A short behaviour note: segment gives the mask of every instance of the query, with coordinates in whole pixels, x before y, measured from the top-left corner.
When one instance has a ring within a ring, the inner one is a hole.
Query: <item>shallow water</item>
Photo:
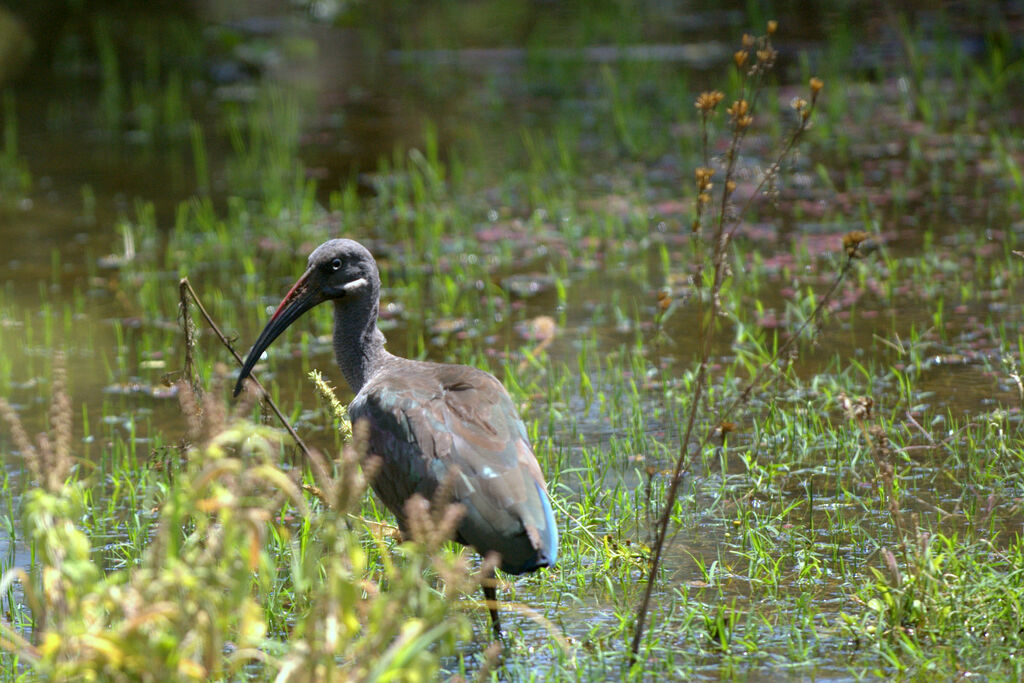
[[[168,292],[187,273],[201,296],[216,292],[215,307],[244,309],[229,332],[241,352],[255,336],[268,310],[303,268],[305,244],[261,242],[254,245],[255,273],[210,251],[205,262],[167,253],[177,204],[198,192],[222,212],[232,196],[255,189],[233,187],[230,143],[221,130],[208,136],[211,188],[199,188],[187,141],[148,145],[133,130],[112,132],[96,123],[96,100],[88,85],[66,90],[67,78],[41,77],[17,86],[18,144],[36,183],[28,197],[3,209],[0,238],[6,244],[0,264],[4,284],[0,323],[4,392],[34,433],[43,426],[48,395],[44,385],[54,348],[68,355],[72,392],[93,425],[81,455],[88,458],[97,440],[132,437],[141,455],[183,428],[177,401],[162,379],[180,368],[182,357],[174,307],[156,309],[135,295],[143,288],[135,260]],[[275,41],[308,40],[323,57],[313,73],[273,64],[254,77],[222,82],[209,73],[187,98],[202,123],[215,120],[203,109],[227,105],[269,82],[309,105],[302,113],[299,154],[324,203],[344,179],[357,176],[362,194],[379,193],[390,171],[377,165],[394,148],[419,143],[424,119],[433,120],[442,151],[470,129],[476,137],[473,175],[500,177],[516,157],[502,141],[508,131],[554,119],[569,106],[577,106],[582,119],[607,116],[605,103],[595,100],[593,84],[561,81],[552,70],[579,59],[594,64],[575,71],[599,80],[601,63],[621,69],[654,67],[698,84],[706,81],[744,16],[736,10],[668,11],[671,21],[656,13],[643,42],[584,54],[503,46],[484,50],[421,49],[374,51],[345,31],[302,22],[271,22],[266,31]],[[665,325],[662,378],[678,379],[693,365],[698,314],[683,277],[661,271],[660,252],[666,248],[675,263],[687,263],[687,205],[673,198],[691,173],[680,155],[669,152],[654,162],[596,172],[581,180],[580,205],[640,215],[653,226],[648,235],[595,245],[588,258],[570,262],[558,218],[529,214],[530,200],[495,187],[493,216],[477,230],[474,258],[490,258],[495,265],[490,282],[458,282],[467,297],[497,286],[513,293],[492,318],[464,319],[399,308],[410,282],[401,245],[376,234],[387,296],[397,304],[384,322],[392,349],[449,361],[460,344],[492,358],[532,343],[516,325],[541,316],[558,316],[558,334],[546,352],[552,363],[573,367],[584,346],[593,357],[614,356],[651,332],[657,291],[666,287],[681,304]],[[1021,421],[1015,386],[1000,372],[993,328],[1020,329],[1022,312],[1011,295],[1015,283],[977,281],[985,295],[947,310],[939,321],[918,292],[883,282],[846,282],[833,312],[796,364],[796,373],[806,380],[834,370],[835,359],[913,366],[902,342],[931,329],[915,352],[924,355],[913,414],[977,415],[1007,405],[1013,421]],[[931,194],[925,178],[898,201],[883,193],[872,198],[882,209],[886,257],[897,261],[925,253],[942,259],[929,281],[940,289],[948,268],[1000,262],[1004,243],[1024,240],[1024,224],[1008,210],[1000,231],[960,244],[963,221],[1000,210],[977,195],[1001,181],[983,176],[976,186]],[[783,196],[782,203],[802,210],[792,225],[756,224],[739,241],[765,279],[758,325],[766,335],[794,328],[787,308],[806,284],[793,244],[809,252],[820,271],[809,279],[824,290],[836,271],[839,236],[852,226],[815,222],[820,199],[811,191]],[[733,547],[727,513],[701,514],[709,496],[698,484],[709,472],[696,471],[687,504],[687,526],[676,533],[667,563],[670,577],[655,601],[668,604],[680,589],[692,600],[731,600],[753,614],[779,606],[750,601],[750,576],[723,577],[706,592],[699,571]],[[301,341],[280,345],[272,377],[284,398],[312,405],[311,391],[296,379],[309,364],[333,372],[326,312],[318,312]],[[546,429],[553,440],[599,448],[628,431],[593,398],[571,390],[567,406],[575,419]],[[870,130],[848,160],[876,174],[875,187],[888,187],[907,174],[909,153],[898,143],[887,149],[884,131]],[[695,676],[778,680],[788,634],[773,633],[761,646],[765,659],[733,672],[713,657],[699,664]],[[558,617],[565,635],[582,642],[617,611],[583,592]],[[644,425],[649,437],[670,443],[643,462],[661,470],[669,467],[679,426],[653,417]],[[844,653],[788,675],[794,679],[850,680]],[[639,464],[610,463],[601,483],[633,490],[645,484]],[[778,17],[813,55],[823,51],[815,18]],[[152,202],[156,232],[146,237],[122,226],[141,198]],[[842,591],[825,572],[812,589],[821,613],[838,610]],[[844,509],[843,495],[824,489],[808,505],[808,520]],[[516,599],[542,610],[552,601],[540,581],[518,581]],[[315,411],[305,411],[297,422],[314,444],[330,445]],[[658,377],[637,377],[641,406],[659,406]],[[837,560],[865,564],[875,548],[839,547]],[[894,380],[881,376],[869,382],[877,400],[899,393]],[[271,282],[269,298],[248,299],[245,282]],[[230,378],[230,365],[205,334],[204,353],[220,355],[219,378]],[[544,643],[545,631],[526,627],[522,650]],[[803,484],[783,493],[798,501],[815,482],[811,466]],[[620,190],[638,172],[647,175],[644,194]],[[891,60],[887,42],[874,54],[850,57],[854,62]],[[717,352],[721,364],[732,358],[728,323]],[[841,649],[842,636],[825,632],[818,650]],[[250,66],[227,58],[217,72],[244,73]],[[551,273],[564,273],[565,301],[559,302]],[[357,238],[366,226],[331,224],[331,228]],[[674,51],[659,46],[695,36],[701,41]],[[254,43],[264,35],[249,22],[240,34]],[[582,133],[579,148],[601,143],[598,132]],[[908,216],[927,216],[932,242]],[[461,256],[456,242],[440,246],[453,263]],[[579,494],[579,483],[568,477],[560,493]],[[924,454],[918,477],[936,480]],[[797,596],[805,589],[796,579],[781,591]],[[931,504],[955,504],[938,488]],[[567,444],[568,460],[576,465],[584,456]],[[526,414],[544,415],[542,396]],[[26,563],[23,548],[14,548],[14,564]],[[742,464],[727,458],[730,473],[743,473]],[[817,462],[828,463],[827,445],[821,445]],[[842,545],[842,539],[824,537],[819,543]],[[644,563],[637,562],[636,583],[642,580]]]

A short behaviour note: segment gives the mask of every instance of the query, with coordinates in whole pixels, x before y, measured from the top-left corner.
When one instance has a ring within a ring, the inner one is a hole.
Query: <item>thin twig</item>
[[[691,438],[699,405],[703,394],[708,358],[703,357],[699,368],[687,424],[667,494],[666,503],[658,525],[658,534],[652,550],[651,563],[645,595],[637,612],[636,627],[632,644],[632,660],[636,658],[652,593],[673,508],[684,469],[688,461],[686,448]],[[777,360],[787,351],[789,347],[820,314],[849,270],[854,258],[850,255],[830,288],[809,317],[805,320],[795,334],[791,336],[759,370],[740,394],[724,409],[717,413],[708,432],[697,446],[696,452],[701,453],[723,418],[748,400],[754,388],[767,370],[774,367]],[[712,315],[717,308],[712,300]]]
[[[724,409],[717,413],[712,423],[711,430],[701,445],[705,443],[722,419],[748,400],[751,393],[762,377],[768,370],[774,368],[776,361],[787,353],[789,349],[802,334],[820,315],[825,305],[829,302],[851,267],[855,256],[851,253],[828,290],[811,313],[798,328],[776,351],[768,362],[762,365],[740,394]]]
[[[931,444],[935,444],[937,442],[932,435],[920,425],[920,424],[913,416],[909,409],[905,413],[906,420],[917,429]]]
[[[201,396],[202,388],[196,372],[194,355],[195,345],[195,326],[189,314],[189,293],[190,287],[186,287],[179,284],[179,321],[183,334],[185,355],[182,374],[196,396]],[[187,278],[181,281],[187,282]]]
[[[179,288],[183,298],[186,291],[195,304],[206,323],[213,331],[222,343],[230,352],[240,367],[244,364],[243,358],[237,353],[228,339],[223,333],[206,310],[187,277],[180,279]],[[269,394],[253,373],[249,377],[259,390],[260,396],[267,404],[309,461],[313,459],[309,449],[280,410]],[[183,317],[187,320],[187,312],[183,312]]]
[[[711,287],[708,313],[702,317],[703,331],[700,350],[701,358],[694,384],[689,414],[666,497],[666,502],[658,524],[657,535],[652,551],[648,578],[643,598],[637,612],[629,662],[633,664],[637,658],[674,504],[685,467],[689,463],[688,449],[705,389],[710,358],[710,349],[719,307],[719,293],[726,277],[726,249],[752,200],[775,173],[792,150],[807,126],[816,101],[815,91],[809,110],[781,150],[777,159],[734,219],[728,222],[726,218],[731,192],[730,186],[735,170],[738,155],[747,127],[735,122],[726,161],[725,180],[713,240],[711,254],[714,271]],[[849,270],[856,251],[855,247],[847,252],[847,260],[832,285],[811,314],[798,329],[755,374],[748,385],[723,411],[719,411],[708,433],[698,444],[697,453],[701,453],[721,420],[746,401],[764,373],[775,366],[776,362],[802,334],[809,324],[817,319]],[[751,113],[758,88],[752,86]],[[700,204],[698,200],[698,222],[701,217]]]
[[[778,155],[778,160],[768,167],[769,171],[764,174],[759,183],[745,201],[736,214],[736,218],[726,233],[726,239],[730,241],[741,222],[740,217],[742,217],[768,182],[777,175],[782,162],[794,148],[800,137],[806,131],[816,103],[812,101],[807,119],[803,117],[800,124],[794,131]]]

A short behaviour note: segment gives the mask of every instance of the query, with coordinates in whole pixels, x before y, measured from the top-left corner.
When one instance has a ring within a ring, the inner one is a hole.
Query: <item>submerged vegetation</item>
[[[1020,307],[1024,230],[1019,74],[1024,57],[1004,24],[992,23],[980,53],[943,14],[927,22],[849,18],[880,31],[899,53],[852,54],[854,29],[839,21],[815,50],[786,52],[788,21],[764,22],[729,55],[708,45],[699,67],[637,58],[554,49],[544,20],[508,80],[433,43],[427,23],[402,23],[385,38],[371,29],[388,11],[365,6],[337,19],[393,62],[367,60],[368,79],[395,80],[393,110],[431,112],[394,135],[394,151],[339,171],[322,151],[359,129],[355,111],[374,104],[358,81],[336,96],[352,105],[324,113],[303,73],[317,62],[317,45],[283,31],[275,37],[225,24],[206,32],[202,49],[226,59],[216,76],[200,74],[201,50],[176,19],[163,35],[121,30],[128,18],[92,18],[93,56],[74,43],[55,57],[54,68],[77,74],[92,59],[98,71],[89,129],[123,155],[125,187],[61,186],[37,173],[23,93],[5,94],[0,209],[10,246],[0,314],[0,401],[6,547],[0,562],[0,669],[5,679],[203,680],[558,679],[906,678],[1020,680],[1023,632],[1024,314]],[[563,547],[557,568],[503,585],[506,638],[491,644],[471,555],[443,542],[451,526],[444,510],[421,510],[421,534],[402,540],[364,484],[373,467],[314,370],[336,379],[326,321],[287,332],[260,372],[275,403],[308,448],[266,423],[262,406],[228,401],[234,362],[223,346],[251,339],[312,246],[337,235],[372,243],[386,291],[381,324],[396,354],[476,364],[497,373],[519,405],[555,500]],[[602,4],[591,25],[570,32],[582,47],[615,33],[639,41],[646,31]],[[52,106],[46,122],[56,146],[82,122]],[[27,224],[63,221],[70,227],[26,241]],[[186,276],[205,307],[203,321],[178,285]],[[125,200],[124,193],[146,172],[159,178]]]

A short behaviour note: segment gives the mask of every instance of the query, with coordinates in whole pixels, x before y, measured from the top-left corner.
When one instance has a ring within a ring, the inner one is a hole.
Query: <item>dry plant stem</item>
[[[0,417],[8,424],[12,439],[20,451],[21,457],[37,482],[48,492],[58,492],[70,474],[73,462],[71,451],[72,431],[72,408],[66,388],[67,378],[63,353],[57,352],[54,357],[52,395],[49,417],[50,431],[38,434],[35,445],[30,439],[17,413],[4,398],[0,396]]]
[[[730,183],[733,178],[741,145],[748,128],[735,125],[726,156],[727,162],[718,216],[718,223],[714,234],[713,255],[715,259],[716,279],[713,289],[713,297],[721,285],[718,280],[720,261],[724,259],[726,247],[740,221],[738,217],[743,215],[742,212],[736,213],[737,217],[730,228],[726,230],[726,218],[728,214],[728,207],[731,196]],[[749,102],[750,115],[753,116],[759,91],[760,77],[751,85],[741,68],[740,72],[743,83],[740,94],[741,100]],[[766,177],[751,196],[757,196],[767,177]],[[780,161],[788,151],[788,146],[780,156]]]
[[[714,281],[711,293],[709,314],[704,320],[704,333],[701,346],[701,360],[697,375],[685,431],[680,442],[680,451],[675,464],[661,517],[658,523],[657,535],[653,549],[647,583],[642,601],[637,611],[636,625],[631,646],[630,664],[635,662],[644,631],[647,614],[657,574],[674,503],[676,499],[684,465],[687,461],[687,448],[693,433],[697,412],[703,398],[710,352],[711,339],[718,308],[718,292],[722,282],[724,260],[718,252],[724,246],[717,236],[713,246]]]
[[[713,327],[710,323],[717,312],[716,297],[713,292],[711,299],[711,316],[705,329],[704,348],[697,376],[685,432],[680,445],[680,451],[666,497],[666,502],[658,526],[657,537],[653,548],[645,593],[637,612],[635,632],[631,646],[630,663],[635,662],[644,631],[646,618],[657,574],[674,503],[677,496],[682,473],[687,460],[687,447],[693,432],[697,411],[703,395],[709,357],[710,338]],[[847,256],[846,262],[828,291],[811,314],[798,329],[776,352],[770,361],[762,366],[738,397],[716,416],[708,433],[700,442],[697,453],[702,450],[723,418],[748,399],[753,389],[766,371],[774,366],[777,359],[782,356],[810,324],[816,320],[852,266],[853,254]],[[716,267],[715,287],[719,287],[720,267]]]
[[[767,363],[763,364],[735,399],[715,416],[708,434],[700,444],[701,449],[705,445],[721,421],[740,405],[748,400],[754,388],[768,370],[774,368],[777,360],[782,357],[810,325],[817,320],[825,306],[831,299],[852,266],[854,256],[848,255],[846,261],[827,292],[821,299],[813,311],[797,329],[795,333],[788,337]]]
[[[662,551],[671,517],[671,513],[678,491],[683,465],[686,461],[685,452],[694,428],[696,413],[702,397],[707,365],[706,359],[702,359],[698,372],[685,432],[681,444],[681,453],[677,460],[669,487],[664,508],[658,524],[658,531],[653,550],[645,593],[637,612],[636,625],[631,646],[630,664],[635,662],[644,631],[647,613],[660,562]]]
[[[203,318],[222,343],[229,351],[240,367],[245,363],[208,313],[190,283],[187,277],[180,280],[179,285],[180,296],[184,305],[186,292],[193,301]],[[301,450],[309,462],[313,462],[313,457],[308,448],[275,403],[269,394],[254,375],[250,375],[250,379],[258,388],[261,396]],[[187,312],[183,311],[184,324],[187,324]]]
[[[727,162],[718,216],[719,220],[715,231],[712,254],[716,260],[714,264],[716,268],[716,285],[718,285],[717,279],[719,260],[724,258],[727,243],[739,222],[738,218],[727,232],[725,225],[731,193],[729,185],[733,177],[741,143],[745,135],[745,129],[736,129],[731,139],[727,155]],[[754,195],[761,190],[759,186]]]
[[[910,424],[915,427],[917,431],[921,433],[926,440],[932,445],[936,444],[935,438],[926,430],[919,423],[913,416],[909,409],[905,413],[905,417]]]
[[[710,110],[702,112],[701,132],[702,134],[702,151],[703,167],[710,167],[709,140],[709,135],[708,124],[711,114]]]
[[[779,167],[795,146],[802,134],[806,132],[808,123],[816,105],[816,101],[812,101],[809,107],[808,116],[802,119],[799,125],[794,131],[780,152],[777,159],[769,168],[769,172],[765,174],[755,189],[748,197],[736,215],[743,216],[754,200],[760,193],[769,180],[777,174]],[[726,242],[731,239],[740,223],[738,217],[726,232]]]
[[[724,260],[719,253],[723,245],[719,237],[720,231],[716,229],[716,237],[713,246],[714,281],[711,293],[709,314],[704,320],[704,333],[701,346],[701,360],[697,374],[685,431],[680,442],[680,450],[673,472],[661,517],[659,521],[657,535],[652,553],[648,579],[643,598],[637,612],[636,625],[631,646],[630,664],[634,663],[638,654],[645,627],[645,623],[674,503],[677,496],[683,467],[687,460],[686,453],[693,432],[697,412],[702,401],[710,352],[710,345],[714,322],[717,313],[718,291],[721,285]]]
[[[712,263],[714,270],[708,314],[702,317],[704,328],[700,347],[701,359],[695,383],[685,430],[680,441],[680,450],[674,468],[661,517],[658,523],[657,534],[651,557],[651,562],[643,598],[637,611],[636,624],[631,646],[630,665],[636,661],[644,631],[646,619],[673,508],[676,499],[684,465],[687,461],[687,448],[692,436],[698,410],[703,398],[715,319],[718,311],[718,296],[724,277],[724,252],[727,242],[725,230],[725,218],[729,195],[728,187],[734,170],[740,142],[743,136],[743,128],[736,126],[734,130],[727,155],[727,165],[719,216],[712,243]],[[698,278],[695,286],[700,287],[703,278]]]
[[[187,278],[183,278],[179,284],[179,323],[183,333],[185,358],[182,373],[195,395],[200,396],[202,388],[196,375],[194,358],[195,340],[195,327],[188,312],[189,302],[188,292],[191,288],[189,284],[186,288]]]
[[[748,400],[751,392],[768,369],[773,368],[777,360],[785,354],[796,340],[800,338],[809,325],[818,319],[823,308],[830,300],[852,266],[855,253],[848,253],[845,263],[828,290],[810,315],[805,320],[793,335],[788,338],[767,363],[762,366],[739,395],[724,409],[719,412],[712,421],[712,427],[699,445],[698,452],[702,450],[722,420],[740,405]],[[804,119],[781,151],[773,167],[777,168],[793,148],[799,137],[806,129],[808,117]],[[771,175],[766,174],[749,198],[738,215],[743,215],[753,198],[758,195]],[[725,234],[725,238],[722,244],[724,250],[739,224],[738,218]],[[714,286],[712,301],[713,306],[712,315],[716,315],[717,309],[714,295],[722,284],[718,281],[719,270],[716,268],[716,280]],[[705,344],[710,342],[710,327],[704,331],[706,335]],[[680,452],[680,459],[684,456],[685,440]],[[706,363],[707,358],[703,358],[701,363]],[[813,102],[809,111],[813,112]]]

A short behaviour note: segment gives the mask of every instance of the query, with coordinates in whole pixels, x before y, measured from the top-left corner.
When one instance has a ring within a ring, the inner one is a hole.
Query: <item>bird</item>
[[[368,450],[381,461],[370,483],[375,493],[396,518],[402,531],[408,533],[405,504],[415,493],[431,501],[440,487],[446,486],[452,501],[464,509],[453,539],[485,556],[497,552],[500,570],[517,576],[557,564],[558,530],[547,485],[523,423],[506,389],[492,374],[472,366],[438,363],[402,358],[385,350],[386,339],[377,324],[381,286],[378,266],[370,251],[357,241],[342,238],[325,241],[309,255],[306,271],[293,285],[270,318],[245,359],[234,388],[236,398],[259,358],[275,339],[306,312],[327,300],[334,303],[333,341],[335,360],[354,395],[348,410],[352,423],[366,422]],[[501,635],[495,578],[491,568],[482,582],[495,636]]]

